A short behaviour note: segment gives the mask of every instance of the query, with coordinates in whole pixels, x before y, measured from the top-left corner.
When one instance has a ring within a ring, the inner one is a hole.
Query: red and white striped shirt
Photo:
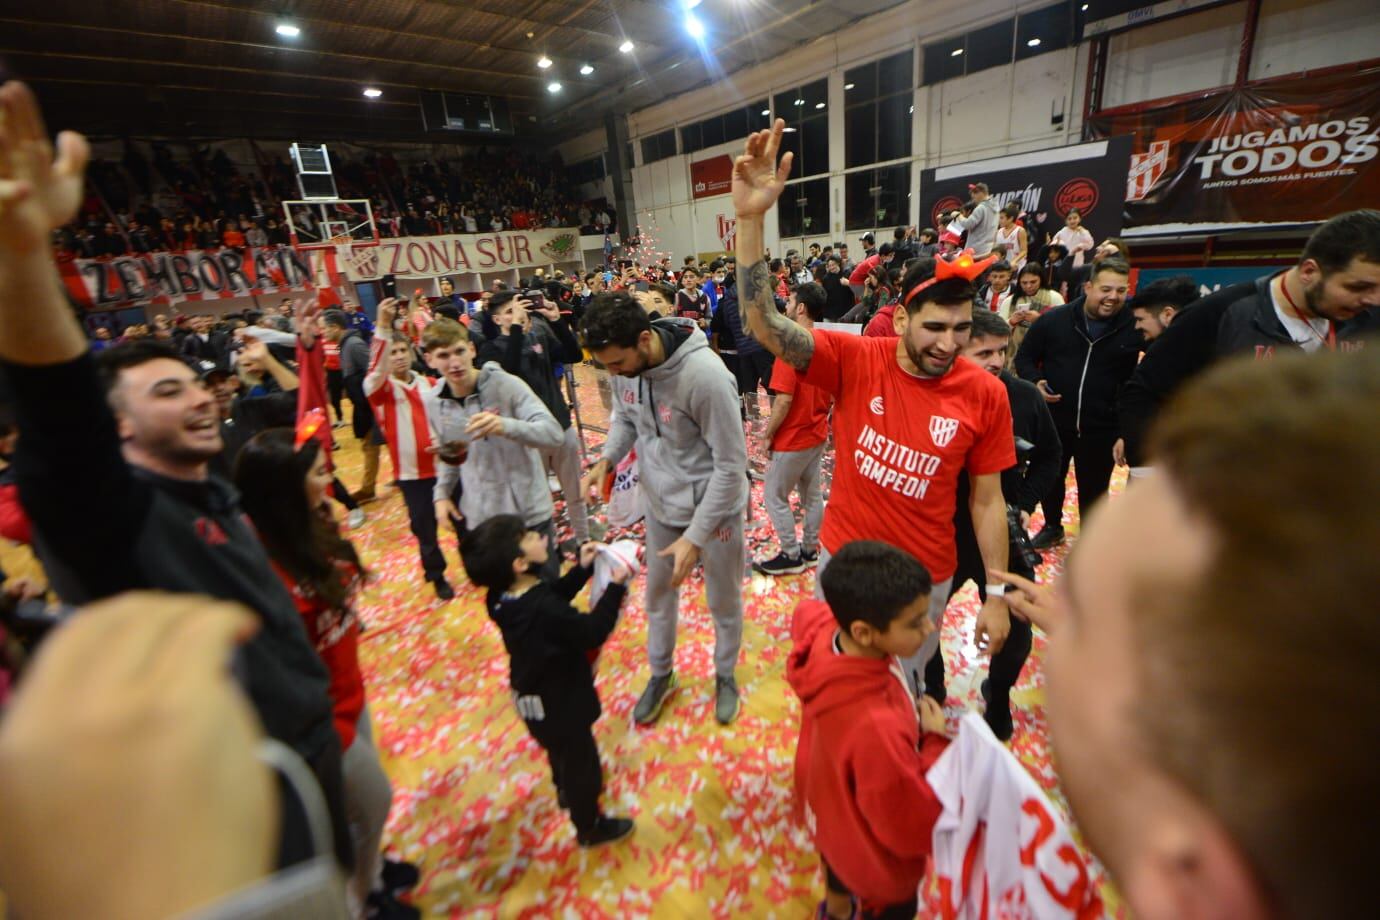
[[[407,381],[396,379],[389,372],[388,343],[386,334],[375,335],[371,345],[370,364],[364,382],[365,393],[383,430],[396,476],[400,480],[416,480],[436,477],[435,456],[426,449],[435,443],[422,398],[423,391],[432,385],[426,378],[410,371]]]

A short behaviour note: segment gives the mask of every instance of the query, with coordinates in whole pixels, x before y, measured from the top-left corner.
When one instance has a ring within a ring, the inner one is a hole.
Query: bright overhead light
[[[559,93],[562,89],[562,83],[554,81],[547,85],[548,92],[553,93]]]
[[[855,87],[855,83],[847,83],[843,86],[845,91],[850,91]]]
[[[909,113],[913,114],[914,110],[914,106],[912,104],[909,108]]]
[[[786,127],[783,129],[783,133],[796,133],[797,129],[794,127]]]
[[[1081,11],[1087,11],[1089,7],[1089,4],[1084,3],[1081,7]]]
[[[1027,47],[1038,47],[1041,43],[1041,39],[1038,37],[1033,37],[1027,41]]]
[[[963,54],[963,50],[961,47],[953,50],[950,56],[953,57],[961,56]]]
[[[823,109],[826,107],[826,103],[820,102],[815,105],[815,109],[820,110],[818,109]]]
[[[685,19],[685,31],[693,38],[698,40],[705,38],[705,27],[701,21],[693,14],[688,14]]]
[[[796,106],[804,105],[804,100],[799,98],[794,100],[793,104]]]
[[[546,69],[551,67],[553,62],[547,56],[543,56],[537,61],[537,66],[542,69]]]
[[[630,40],[624,40],[619,46],[618,50],[622,53],[626,54],[631,52],[634,47],[634,43]]]
[[[275,27],[275,31],[278,35],[289,38],[297,38],[301,33],[301,29],[297,26],[290,23],[280,23]]]
[[[363,95],[368,98],[374,99],[382,96],[382,91],[379,89],[370,87],[363,90]]]
[[[769,116],[770,114],[770,109],[765,109],[761,111],[761,115],[764,116]]]
[[[590,64],[585,64],[580,68],[579,73],[586,76],[590,75],[594,72],[594,68]]]

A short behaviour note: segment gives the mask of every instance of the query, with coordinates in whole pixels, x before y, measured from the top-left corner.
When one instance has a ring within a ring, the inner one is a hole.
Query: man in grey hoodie
[[[474,528],[497,514],[517,514],[530,529],[541,532],[548,542],[548,576],[559,577],[560,556],[556,550],[552,500],[541,452],[563,444],[563,430],[550,411],[522,379],[509,374],[493,361],[476,370],[474,363],[475,351],[464,326],[445,317],[430,324],[423,333],[422,343],[428,364],[443,375],[441,380],[422,396],[428,419],[440,445],[433,499],[437,521],[462,521],[465,528]],[[459,510],[455,503],[459,485]]]
[[[621,292],[597,295],[582,321],[585,346],[610,372],[614,406],[609,435],[600,457],[581,483],[586,495],[636,445],[646,525],[648,649],[652,677],[633,711],[637,724],[654,723],[676,682],[672,666],[676,634],[679,587],[698,560],[703,562],[708,605],[715,624],[716,720],[727,725],[739,712],[739,695],[733,671],[740,651],[743,615],[744,530],[746,447],[736,383],[693,321],[671,318],[652,321],[629,293]]]
[[[967,232],[966,249],[972,250],[975,256],[980,259],[992,251],[998,227],[998,209],[995,201],[991,199],[988,187],[985,183],[979,182],[970,185],[973,207],[968,215],[959,218],[958,222]]]

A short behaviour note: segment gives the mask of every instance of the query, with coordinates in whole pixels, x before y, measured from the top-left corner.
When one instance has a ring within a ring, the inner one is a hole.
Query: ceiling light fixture
[[[382,91],[376,88],[368,87],[363,90],[363,95],[368,98],[373,99],[378,98],[382,96]]]
[[[783,133],[796,133],[797,129],[794,127],[786,127],[783,129]]]
[[[770,109],[765,109],[761,111],[761,115],[764,116],[770,116]]]
[[[1081,5],[1081,11],[1087,12],[1088,8],[1089,8],[1089,4],[1086,3]]]
[[[594,73],[594,69],[590,64],[585,64],[580,68],[579,73],[582,75],[588,76]]]
[[[685,21],[685,30],[691,37],[697,40],[702,40],[705,36],[705,26],[694,14],[687,14]]]
[[[634,44],[630,39],[626,39],[619,45],[618,50],[622,53],[626,54],[631,52],[634,48]]]
[[[827,106],[825,102],[820,102],[815,105],[815,110],[823,109]]]
[[[553,93],[559,93],[562,89],[562,83],[554,81],[547,85],[548,92]]]
[[[843,86],[845,91],[849,91],[855,88],[855,83],[847,83]]]
[[[1033,37],[1027,41],[1027,47],[1038,47],[1041,43],[1041,39],[1038,37]]]
[[[295,38],[301,35],[301,28],[290,23],[280,23],[275,27],[275,32],[279,35],[288,38]]]
[[[804,100],[799,98],[794,100],[793,104],[796,106],[800,106],[804,105]]]
[[[537,61],[537,66],[542,69],[546,69],[551,67],[553,62],[547,56],[543,56]]]
[[[950,57],[957,57],[963,55],[963,50],[961,47],[954,49],[951,53]]]

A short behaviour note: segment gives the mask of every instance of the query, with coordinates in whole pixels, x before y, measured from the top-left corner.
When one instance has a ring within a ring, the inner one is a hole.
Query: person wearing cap
[[[980,257],[990,253],[993,249],[998,228],[998,210],[995,202],[990,197],[988,186],[982,182],[969,184],[971,210],[964,216],[960,217],[957,222],[967,233],[966,248],[971,250]]]
[[[876,254],[875,237],[873,233],[869,231],[863,234],[861,238],[861,242],[864,250],[864,259],[868,258]]]

